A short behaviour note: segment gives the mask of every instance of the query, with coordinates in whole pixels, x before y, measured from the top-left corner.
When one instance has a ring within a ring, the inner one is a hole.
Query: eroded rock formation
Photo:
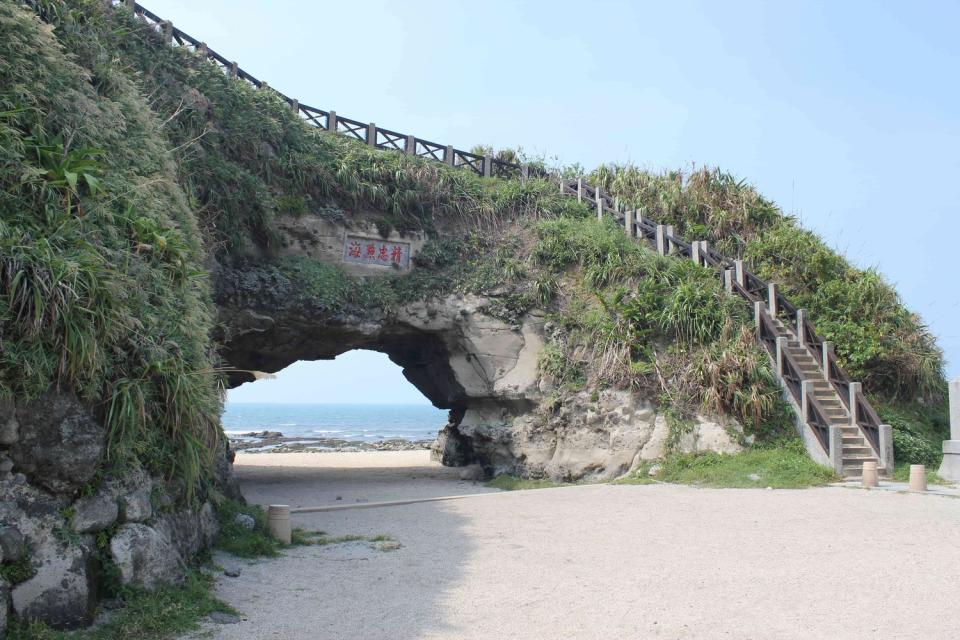
[[[329,359],[352,349],[370,349],[385,353],[403,369],[404,376],[436,406],[450,410],[449,424],[442,429],[434,448],[436,457],[446,465],[482,464],[488,473],[509,473],[565,479],[617,477],[641,461],[663,456],[669,448],[679,451],[738,451],[741,431],[737,425],[726,426],[700,415],[691,423],[671,426],[647,396],[625,391],[577,392],[555,388],[539,371],[539,360],[545,345],[545,313],[534,308],[519,318],[503,319],[493,311],[502,307],[495,295],[441,294],[388,307],[335,313],[303,297],[292,280],[255,262],[255,267],[222,268],[217,273],[216,296],[223,328],[223,353],[233,367],[274,372],[298,360]],[[357,213],[333,222],[318,218],[296,222],[294,234],[284,224],[284,255],[305,258],[342,269],[356,277],[373,278],[393,273],[390,266],[354,265],[343,259],[351,238],[368,238],[370,243],[409,242],[412,256],[409,268],[415,268],[422,235],[380,237],[372,214]],[[232,379],[235,384],[251,379],[240,372]],[[376,397],[377,388],[369,388],[370,397]]]

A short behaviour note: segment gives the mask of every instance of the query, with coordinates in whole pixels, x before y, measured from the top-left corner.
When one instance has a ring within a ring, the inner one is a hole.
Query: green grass
[[[182,586],[161,588],[152,592],[128,590],[122,593],[125,606],[115,611],[105,624],[89,629],[70,632],[56,631],[41,623],[27,624],[15,624],[8,632],[8,640],[163,640],[197,629],[201,621],[212,612],[236,613],[233,609],[213,596],[212,589],[213,579],[199,570],[192,570]]]
[[[656,482],[664,482],[718,488],[803,488],[826,485],[839,479],[832,470],[814,463],[798,444],[791,444],[781,448],[753,448],[738,454],[724,454],[712,453],[671,455],[660,461],[646,463],[634,473],[617,481],[624,484],[648,484]],[[649,477],[649,471],[655,463],[661,468],[655,477]]]
[[[558,483],[547,479],[526,479],[511,475],[505,474],[496,477],[484,484],[488,487],[508,491],[534,489],[554,488],[564,486],[569,486],[562,483]]]
[[[904,463],[900,464],[896,464],[892,478],[898,482],[909,482],[910,478],[910,463]],[[939,476],[937,472],[938,465],[933,467],[927,467],[926,472],[927,481],[928,485],[951,485],[952,483]]]

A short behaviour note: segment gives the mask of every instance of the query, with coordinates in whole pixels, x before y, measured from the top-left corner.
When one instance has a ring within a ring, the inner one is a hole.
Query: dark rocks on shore
[[[230,440],[230,445],[232,449],[249,453],[329,452],[390,451],[428,450],[433,444],[433,440],[425,440],[413,441],[401,439],[392,439],[377,441],[355,441],[331,438],[315,438],[299,436],[283,436],[280,432],[263,431],[245,433]]]

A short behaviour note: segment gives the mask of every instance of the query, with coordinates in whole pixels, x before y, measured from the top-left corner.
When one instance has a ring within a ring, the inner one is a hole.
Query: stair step
[[[872,455],[872,450],[867,444],[851,445],[843,444],[842,449],[844,458],[868,456]]]

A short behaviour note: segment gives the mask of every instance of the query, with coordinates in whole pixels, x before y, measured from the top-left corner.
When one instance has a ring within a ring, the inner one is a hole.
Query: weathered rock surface
[[[9,424],[12,416],[16,419],[18,436],[10,449],[10,456],[17,470],[27,475],[31,482],[55,493],[72,493],[92,479],[100,464],[105,450],[106,429],[94,419],[87,408],[70,394],[50,392],[32,402],[18,405],[14,411],[7,410],[5,415],[0,414],[0,422]]]
[[[117,519],[119,511],[116,497],[110,491],[100,491],[90,496],[80,499],[74,505],[73,526],[74,530],[80,533],[92,533],[105,529],[114,523]]]
[[[119,569],[124,584],[150,589],[166,584],[172,584],[182,581],[185,575],[185,566],[178,550],[165,534],[147,525],[136,523],[123,525],[110,541],[111,556]]]
[[[326,308],[312,308],[280,270],[262,266],[225,268],[216,273],[216,294],[226,360],[239,369],[276,371],[298,360],[329,359],[354,348],[382,351],[403,368],[404,376],[438,407],[451,409],[450,423],[442,429],[432,449],[434,458],[451,467],[480,463],[487,474],[507,472],[564,479],[607,478],[622,474],[641,461],[663,456],[669,448],[680,451],[736,451],[740,437],[734,424],[731,429],[699,415],[689,430],[672,429],[647,397],[623,391],[604,391],[596,401],[589,394],[554,389],[553,381],[541,377],[538,365],[550,329],[544,315],[535,309],[519,317],[501,313],[506,306],[496,295],[451,294],[407,302],[386,311],[335,313]],[[309,220],[282,225],[284,254],[321,261],[357,274],[355,266],[343,261],[344,244],[350,234],[374,232],[362,215],[359,223]],[[366,265],[359,275],[389,274]],[[233,385],[247,380],[238,374]]]

